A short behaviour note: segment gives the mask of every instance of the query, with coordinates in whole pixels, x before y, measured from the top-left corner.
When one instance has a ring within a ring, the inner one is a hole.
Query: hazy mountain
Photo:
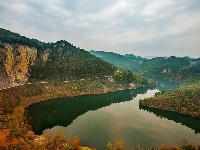
[[[200,58],[193,58],[187,56],[183,57],[179,57],[182,58],[191,62],[196,63],[200,61]]]
[[[122,55],[111,52],[97,51],[92,50],[90,53],[112,64],[113,64],[119,68],[126,70],[130,70],[135,73],[138,73],[145,76],[152,78],[160,78],[174,82],[193,82],[193,80],[199,80],[200,70],[199,62],[200,58],[181,57],[177,57],[173,56],[169,57],[157,57],[149,59],[148,59],[138,56],[131,54]]]
[[[145,59],[146,61],[146,59],[139,56],[136,56],[132,54],[121,55],[116,53],[110,52],[101,51],[97,51],[91,50],[90,53],[104,60],[105,61],[110,63],[116,66],[120,69],[125,70],[125,71],[130,70],[134,73],[137,73],[140,65]]]
[[[148,60],[145,61],[141,64],[139,73],[149,77],[154,77],[161,78],[174,82],[181,82],[185,81],[189,82],[189,80],[196,80],[200,79],[199,77],[200,73],[200,66],[197,60],[195,63],[187,59],[179,57],[172,56],[170,57],[158,57]]]

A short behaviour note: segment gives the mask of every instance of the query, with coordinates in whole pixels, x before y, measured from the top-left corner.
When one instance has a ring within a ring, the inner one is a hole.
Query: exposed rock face
[[[49,55],[50,54],[48,50],[44,51],[44,52],[42,56],[43,63],[44,61],[45,63],[48,59]]]
[[[30,68],[34,63],[37,57],[37,50],[36,48],[32,48],[25,46],[20,45],[16,45],[4,44],[0,49],[0,58],[1,56],[0,63],[0,88],[6,88],[10,86],[15,86],[20,84],[24,84],[28,79]]]
[[[24,84],[27,82],[43,82],[41,81],[56,83],[61,82],[72,79],[78,79],[97,76],[111,75],[115,72],[116,68],[112,65],[92,55],[88,52],[82,49],[78,48],[72,44],[66,41],[62,40],[58,41],[55,43],[48,43],[42,42],[36,39],[30,39],[13,32],[0,28],[0,89],[2,89],[17,85]]]

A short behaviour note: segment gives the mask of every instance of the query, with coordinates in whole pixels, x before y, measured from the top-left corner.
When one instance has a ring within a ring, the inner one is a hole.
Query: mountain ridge
[[[0,87],[5,88],[11,86],[19,85],[27,82],[44,81],[62,81],[72,79],[88,77],[95,76],[101,76],[112,75],[116,71],[116,67],[92,55],[88,52],[82,49],[78,48],[72,44],[66,41],[62,40],[58,41],[55,43],[47,43],[34,39],[30,39],[13,32],[0,28],[0,81]]]
[[[200,74],[199,70],[200,58],[191,58],[187,56],[183,57],[169,56],[171,57],[157,57],[150,59],[143,58],[140,56],[136,56],[132,54],[128,54],[122,55],[112,52],[98,51],[91,50],[90,53],[112,64],[113,64],[122,70],[130,70],[135,73],[151,78],[162,78],[162,79],[181,84],[184,82],[192,82],[187,80],[192,78],[190,77],[195,75],[196,80],[198,80],[198,77]]]
[[[98,51],[90,50],[89,52],[97,57],[98,57],[109,63],[110,63],[118,67],[119,69],[127,71],[127,70],[131,70],[133,73],[137,73],[141,62],[147,59],[145,58],[143,58],[139,56],[136,56],[132,54],[128,54],[122,55],[112,52]]]

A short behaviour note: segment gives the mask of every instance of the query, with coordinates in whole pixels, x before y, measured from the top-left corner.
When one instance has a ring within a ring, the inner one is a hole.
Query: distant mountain
[[[200,58],[180,57],[158,57],[150,59],[143,58],[132,54],[121,55],[113,52],[96,51],[92,50],[88,52],[75,46],[67,41],[61,40],[54,43],[48,43],[42,42],[36,39],[30,39],[13,32],[0,28],[0,88],[27,83],[27,82],[42,81],[63,81],[72,79],[102,76],[113,75],[117,68],[126,71],[130,70],[134,73],[138,73],[145,76],[152,77],[156,77],[175,82],[193,82],[199,79],[200,73],[199,69],[200,67],[199,62]]]
[[[151,76],[153,76],[165,79],[171,81],[179,83],[182,86],[179,88],[174,90],[164,91],[160,92],[162,93],[156,93],[155,97],[144,99],[145,100],[140,100],[139,104],[143,106],[146,106],[152,108],[156,108],[160,110],[165,110],[175,112],[182,114],[187,115],[198,118],[200,118],[200,98],[199,100],[200,94],[200,62],[198,62],[198,59],[192,59],[188,57],[181,58],[173,57],[166,58],[160,57],[162,58],[155,58],[149,61],[145,62],[141,65],[141,69],[140,71],[147,76],[153,77]]]
[[[197,64],[191,64],[191,66],[183,69],[180,74],[181,74],[181,76],[180,81],[184,83],[186,85],[194,84],[200,82],[200,62],[195,63]]]
[[[39,81],[64,81],[64,80],[80,78],[88,77],[112,75],[116,71],[116,67],[92,55],[88,52],[73,45],[66,41],[62,40],[55,43],[45,43],[35,39],[30,39],[13,32],[0,28],[0,87],[6,87],[14,85],[23,84],[26,82]]]
[[[158,57],[145,61],[141,64],[139,73],[149,77],[154,77],[161,78],[174,82],[194,82],[191,80],[198,80],[200,79],[199,75],[200,75],[200,64],[197,60],[199,59],[196,59],[196,62],[195,63],[191,62],[191,59],[187,59],[173,56],[169,57]]]
[[[149,59],[156,58],[158,56],[144,56],[144,58]]]
[[[101,51],[97,51],[91,50],[90,53],[104,60],[105,61],[110,63],[116,66],[120,69],[125,70],[125,71],[130,70],[134,73],[137,73],[140,65],[141,65],[142,62],[146,60],[146,59],[139,56],[136,56],[132,54],[121,55],[116,53],[110,52]]]
[[[90,53],[112,64],[113,64],[119,68],[126,70],[130,70],[135,73],[136,73],[152,78],[160,78],[173,82],[178,82],[176,83],[182,82],[187,83],[197,81],[200,79],[200,64],[199,66],[200,62],[199,63],[200,58],[180,57],[170,56],[172,57],[157,57],[150,59],[142,58],[142,57],[131,54],[122,55],[111,52],[97,51],[92,50]]]
[[[123,56],[135,62],[138,62],[140,64],[147,59],[140,56],[138,56],[131,54],[126,54]]]
[[[181,58],[191,62],[191,63],[195,63],[200,62],[200,58],[193,58],[186,56],[184,57],[179,57]]]

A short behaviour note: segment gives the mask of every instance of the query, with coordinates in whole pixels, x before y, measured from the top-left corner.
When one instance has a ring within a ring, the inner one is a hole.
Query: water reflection
[[[155,88],[158,89],[160,91],[172,89],[175,89],[179,87],[179,85],[175,83],[171,82],[158,78],[150,78],[150,79],[158,82],[158,86]]]
[[[29,122],[33,127],[34,133],[39,134],[44,133],[48,135],[52,135],[56,132],[65,132],[68,138],[78,136],[81,140],[83,145],[100,149],[106,149],[106,142],[111,141],[119,140],[124,143],[127,149],[130,149],[140,143],[144,148],[148,148],[154,145],[158,147],[164,144],[168,145],[170,144],[179,145],[182,138],[188,139],[192,142],[199,144],[200,134],[193,134],[196,133],[200,133],[198,127],[200,120],[164,111],[154,110],[142,107],[139,108],[138,104],[139,100],[150,97],[160,90],[172,89],[176,87],[174,84],[166,84],[165,81],[161,81],[158,87],[159,90],[155,89],[141,88],[141,89],[121,91],[98,95],[90,95],[61,99],[55,99],[31,105],[26,109],[30,119]]]
[[[31,124],[34,132],[37,134],[42,134],[43,130],[49,128],[51,128],[58,125],[61,126],[65,126],[65,127],[69,125],[79,116],[91,110],[96,110],[103,107],[111,105],[113,103],[118,103],[132,100],[133,98],[137,96],[137,94],[145,94],[149,88],[139,88],[141,89],[130,90],[120,91],[111,93],[96,95],[90,95],[80,96],[69,98],[62,98],[42,102],[34,104],[28,107],[26,111],[29,119],[29,124]]]
[[[174,121],[177,123],[181,123],[181,124],[186,126],[190,128],[195,131],[195,134],[200,133],[200,119],[195,118],[188,116],[182,115],[177,113],[161,110],[153,108],[143,106],[139,106],[139,109],[145,110],[149,112],[151,112],[162,119],[163,117],[169,120],[173,120]]]

